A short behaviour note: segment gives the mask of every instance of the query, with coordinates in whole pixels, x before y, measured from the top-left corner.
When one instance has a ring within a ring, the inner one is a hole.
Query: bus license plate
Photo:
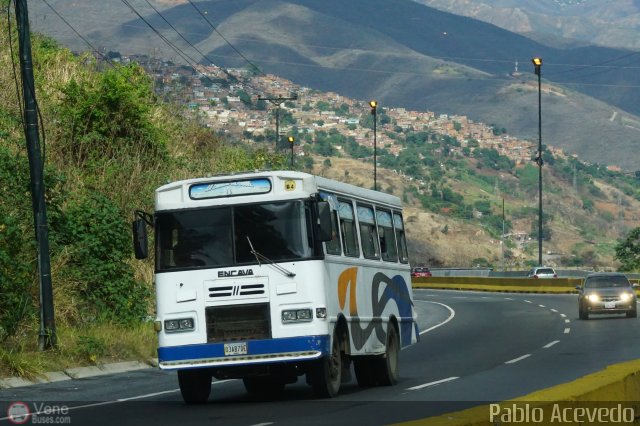
[[[247,345],[246,341],[241,343],[232,343],[224,344],[224,355],[226,356],[241,355],[246,355],[247,353]]]

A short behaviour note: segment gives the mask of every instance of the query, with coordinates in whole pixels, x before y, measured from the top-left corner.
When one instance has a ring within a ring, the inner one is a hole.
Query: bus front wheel
[[[207,369],[192,369],[188,370],[178,370],[178,380],[181,393],[184,401],[189,404],[205,403],[208,399],[211,391],[212,374]]]
[[[342,376],[342,357],[340,349],[340,345],[339,334],[334,333],[331,348],[331,354],[313,362],[307,374],[310,383],[316,396],[323,398],[330,398],[337,395],[340,388]]]

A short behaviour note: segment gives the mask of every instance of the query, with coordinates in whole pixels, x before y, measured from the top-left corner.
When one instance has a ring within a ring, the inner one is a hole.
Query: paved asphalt
[[[287,425],[380,425],[437,415],[481,404],[522,396],[534,391],[569,381],[602,369],[611,364],[640,358],[640,320],[617,315],[594,317],[588,321],[579,321],[577,313],[577,296],[444,291],[440,290],[415,290],[415,304],[420,317],[421,342],[401,352],[401,377],[397,386],[360,389],[354,381],[343,385],[339,396],[330,400],[315,400],[303,378],[286,388],[281,398],[268,401],[256,401],[247,396],[241,380],[214,382],[209,403],[197,406],[187,406],[181,400],[175,373],[151,369],[113,375],[0,390],[0,425],[12,424],[6,414],[11,403],[22,402],[33,412],[41,410],[38,420],[76,425],[244,425],[248,426]]]

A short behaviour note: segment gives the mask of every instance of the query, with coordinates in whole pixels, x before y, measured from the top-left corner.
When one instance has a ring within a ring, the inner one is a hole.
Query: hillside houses
[[[279,103],[280,113],[289,112],[296,122],[297,132],[313,134],[319,131],[337,131],[346,136],[353,137],[357,143],[372,148],[373,142],[372,129],[361,126],[361,118],[371,112],[368,102],[351,99],[336,93],[318,91],[298,85],[273,75],[252,75],[245,69],[223,69],[214,65],[198,65],[193,68],[153,60],[153,71],[149,73],[156,79],[158,93],[186,105],[189,111],[201,117],[208,127],[222,130],[229,135],[243,138],[246,132],[256,135],[264,135],[275,130],[275,104],[263,100],[261,106],[257,99],[268,94],[287,97],[295,93],[297,97],[296,101]],[[472,152],[476,147],[494,149],[519,165],[530,163],[538,147],[535,142],[518,139],[482,123],[477,123],[463,116],[450,116],[429,111],[414,111],[381,105],[379,110],[392,119],[389,124],[378,123],[377,144],[396,156],[404,148],[386,135],[399,131],[420,131],[427,130],[454,138],[460,143],[460,147],[452,147],[451,152],[461,156],[466,146]],[[547,150],[555,156],[566,157],[562,150],[547,146]],[[280,131],[283,136],[293,130],[281,122]],[[144,57],[139,57],[140,65],[150,67],[151,59],[147,58],[149,64],[144,63]]]

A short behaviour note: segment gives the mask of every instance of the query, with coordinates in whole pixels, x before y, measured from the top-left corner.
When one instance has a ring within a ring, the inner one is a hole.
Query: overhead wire
[[[547,63],[546,66],[572,66],[573,68],[556,72],[550,71],[545,73],[545,77],[563,74],[588,68],[600,68],[604,65],[636,55],[640,52],[633,52],[631,53],[594,64],[586,64],[580,65],[565,63]],[[254,62],[249,59],[231,42],[229,37],[224,36],[210,21],[204,12],[190,0],[188,0],[189,4],[196,10],[205,21],[235,52],[262,75],[266,75]],[[449,61],[470,61],[479,62],[512,63],[512,60],[502,59],[478,58],[454,56],[430,56],[431,58]],[[322,65],[306,64],[295,62],[266,60],[262,61],[274,64],[290,65],[320,68],[325,68],[343,70],[364,71],[363,69],[348,67],[339,67]],[[228,55],[211,54],[207,55],[203,54],[200,50],[186,39],[156,8],[151,6],[163,19],[169,25],[177,32],[180,37],[184,40],[201,55],[210,62],[214,64],[209,55],[219,58],[232,58]],[[570,84],[578,86],[590,86],[619,87],[623,88],[636,87],[635,85],[611,85],[592,83],[594,84],[575,82],[562,82],[562,84]],[[341,47],[316,45],[314,44],[305,44],[305,46],[327,49],[338,50],[345,49]],[[611,66],[606,68],[609,70],[630,69],[640,69],[640,66],[625,66],[619,67]],[[235,40],[254,42],[259,41],[251,38],[235,38]],[[413,56],[412,54],[395,52],[394,55],[407,56]],[[188,61],[181,55],[181,56],[189,65],[196,60],[192,58]],[[363,49],[358,50],[365,52],[380,53],[377,51]],[[596,75],[607,71],[605,70],[598,72],[587,76]],[[393,74],[398,72],[392,71],[387,72]],[[200,33],[196,33],[198,35],[207,35]],[[225,68],[221,67],[222,70],[226,72]],[[151,25],[146,21],[148,27]],[[135,26],[137,29],[142,27]],[[150,5],[149,1],[145,0]]]
[[[170,22],[166,18],[149,0],[144,0],[166,24],[177,33],[180,38],[210,63],[214,63],[214,61],[212,60],[196,46],[189,41],[174,25]],[[230,78],[235,79],[236,77],[231,74],[228,70],[221,66],[221,70]]]
[[[264,76],[264,72],[256,65],[250,60],[238,49],[218,30],[217,27],[212,24],[206,16],[191,0],[187,0],[190,5],[198,12],[205,21],[234,51],[250,65],[260,73]]]

